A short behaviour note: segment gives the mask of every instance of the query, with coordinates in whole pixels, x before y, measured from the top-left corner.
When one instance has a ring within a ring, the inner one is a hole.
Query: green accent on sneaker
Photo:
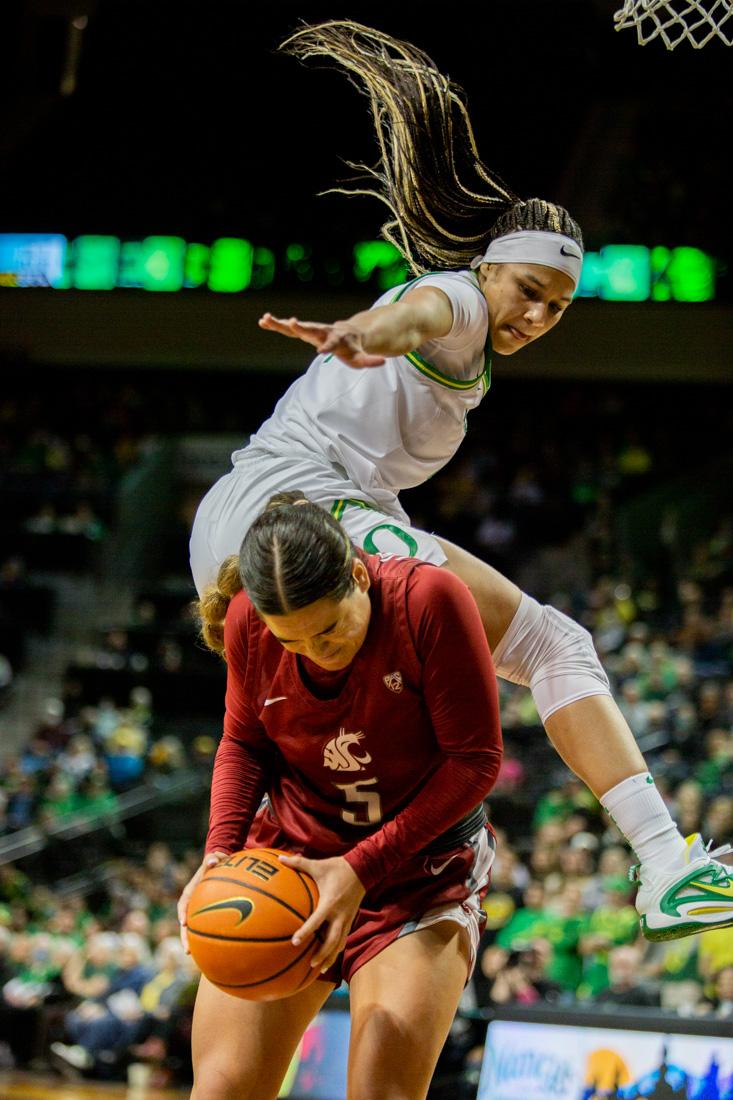
[[[716,922],[716,924],[692,922],[673,924],[663,928],[647,928],[646,917],[642,916],[640,922],[642,933],[647,940],[656,942],[682,938],[710,930],[733,926],[733,910],[729,919],[721,923]]]
[[[731,878],[723,866],[711,861],[709,865],[692,869],[681,879],[676,881],[665,893],[660,900],[659,907],[664,914],[676,918],[680,918],[679,905],[683,903],[716,903],[720,905],[722,901],[729,900],[731,905],[731,917],[733,921],[733,886],[729,892],[726,888],[731,884]],[[679,894],[686,888],[691,892],[680,898]],[[712,881],[700,881],[708,878]]]

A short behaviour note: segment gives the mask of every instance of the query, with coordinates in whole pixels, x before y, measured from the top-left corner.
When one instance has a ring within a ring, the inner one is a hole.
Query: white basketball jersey
[[[383,366],[356,370],[331,355],[316,357],[304,375],[288,388],[272,415],[249,441],[279,455],[307,454],[336,468],[365,493],[381,488],[395,493],[422,483],[448,462],[461,443],[466,429],[466,413],[478,405],[489,386],[488,307],[472,271],[428,274],[384,293],[371,308],[397,300],[416,286],[435,285],[450,298],[454,325],[445,337],[427,342],[409,354],[387,359]],[[240,451],[231,456],[235,465]]]

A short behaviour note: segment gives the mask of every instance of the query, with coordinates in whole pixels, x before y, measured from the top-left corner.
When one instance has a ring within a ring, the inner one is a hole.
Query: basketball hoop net
[[[624,6],[614,14],[615,30],[636,28],[639,45],[644,45],[656,37],[661,37],[668,49],[672,50],[683,41],[687,41],[696,49],[700,49],[716,36],[729,46],[733,45],[733,0],[624,0]]]

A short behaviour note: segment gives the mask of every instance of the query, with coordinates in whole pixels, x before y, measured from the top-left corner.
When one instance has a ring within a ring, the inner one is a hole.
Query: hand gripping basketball
[[[342,950],[365,893],[363,885],[347,861],[342,857],[312,860],[299,856],[283,856],[282,862],[299,872],[307,874],[315,880],[318,892],[318,901],[313,913],[292,938],[295,945],[305,941],[313,934],[320,935],[321,945],[312,957],[311,964],[316,973],[326,971],[335,962]]]
[[[206,854],[201,864],[184,889],[177,904],[177,915],[180,927],[181,942],[187,954],[191,953],[188,941],[187,928],[187,913],[190,896],[206,871],[228,858],[227,854],[219,851],[215,851]]]
[[[216,852],[210,855],[186,888],[179,904],[183,909],[188,943],[192,956],[206,978],[223,991],[240,998],[252,1000],[274,1000],[299,992],[318,977],[319,969],[310,964],[320,944],[315,927],[295,945],[293,938],[315,912],[318,901],[318,890],[313,879],[307,872],[285,865],[286,854],[276,849],[249,849],[226,856]]]

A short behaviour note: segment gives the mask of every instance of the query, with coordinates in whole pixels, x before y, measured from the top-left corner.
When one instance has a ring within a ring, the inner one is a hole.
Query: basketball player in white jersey
[[[673,938],[733,924],[733,874],[713,857],[731,851],[727,845],[710,852],[698,834],[683,839],[672,820],[623,717],[614,702],[588,632],[552,607],[540,605],[490,566],[444,540],[414,528],[399,503],[398,491],[420,484],[447,463],[461,444],[468,414],[488,390],[491,354],[512,355],[551,330],[571,303],[581,272],[583,243],[579,227],[563,208],[540,199],[521,200],[481,163],[461,95],[422,51],[346,20],[300,29],[284,46],[299,57],[325,56],[348,71],[369,95],[382,154],[369,191],[387,203],[394,217],[381,230],[397,246],[419,277],[383,295],[372,308],[331,325],[263,315],[261,327],[311,344],[318,354],[305,374],[292,385],[246,448],[233,454],[233,469],[213,486],[200,505],[191,537],[191,569],[200,595],[215,580],[219,564],[238,551],[247,529],[273,493],[295,487],[339,518],[355,542],[368,550],[415,556],[451,569],[468,584],[477,603],[499,676],[530,687],[547,733],[563,760],[591,788],[639,858],[637,904],[644,934],[651,939]]]

